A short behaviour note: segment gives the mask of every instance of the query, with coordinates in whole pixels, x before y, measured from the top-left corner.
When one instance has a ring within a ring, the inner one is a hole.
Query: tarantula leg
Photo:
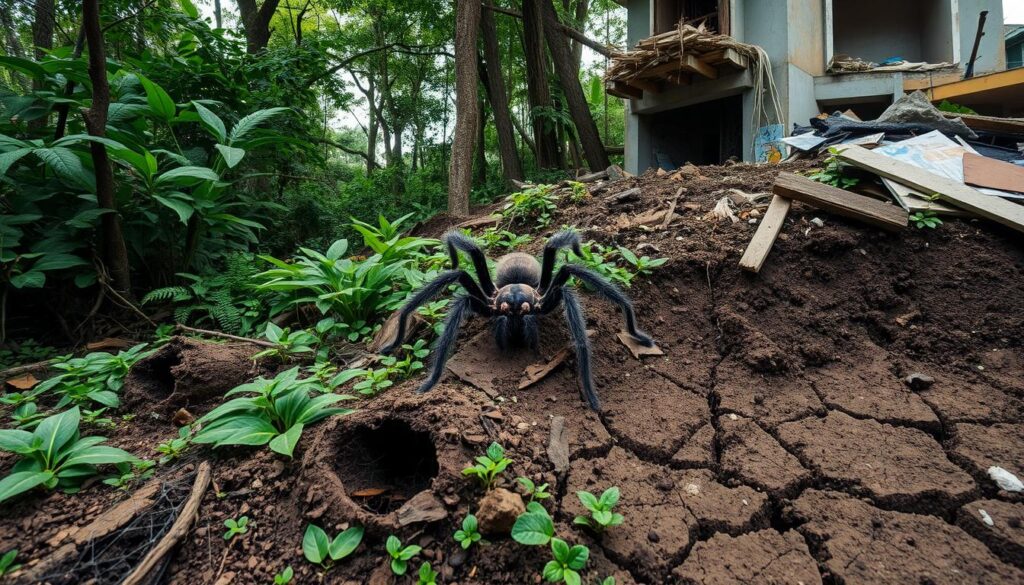
[[[419,394],[431,389],[438,381],[444,372],[447,361],[457,338],[461,326],[472,301],[471,297],[459,296],[452,304],[446,317],[443,330],[434,348],[435,355],[430,374],[417,390]]]
[[[449,231],[441,239],[447,246],[453,269],[457,269],[459,265],[458,250],[466,252],[470,257],[480,283],[481,288],[487,297],[492,295],[497,291],[491,279],[485,255],[478,245],[470,238],[458,231]]]
[[[590,346],[586,330],[586,322],[582,307],[574,294],[567,289],[563,289],[562,296],[565,317],[574,345],[576,355],[578,372],[583,396],[593,410],[600,411],[600,402],[594,389],[591,368]]]
[[[569,230],[564,230],[557,233],[550,238],[545,246],[543,254],[543,259],[539,291],[543,294],[547,291],[550,284],[558,250],[565,248],[571,248],[577,256],[583,256],[580,247],[580,239],[576,232]]]
[[[395,339],[381,350],[381,354],[388,354],[403,343],[406,332],[406,323],[412,312],[445,290],[448,286],[457,282],[465,289],[470,296],[480,303],[487,304],[487,298],[480,289],[479,285],[474,281],[470,275],[463,270],[450,270],[442,273],[436,278],[422,287],[401,309],[398,321],[398,328]]]
[[[522,317],[523,337],[527,347],[535,353],[539,353],[539,319],[534,315],[526,315]]]
[[[553,294],[557,289],[554,287],[563,287],[570,277],[574,276],[595,289],[599,295],[618,305],[623,313],[627,331],[644,346],[649,347],[654,345],[653,339],[647,334],[637,328],[635,313],[631,301],[619,288],[591,270],[582,266],[567,263],[560,268],[551,285]],[[547,303],[546,296],[542,300],[542,310]]]

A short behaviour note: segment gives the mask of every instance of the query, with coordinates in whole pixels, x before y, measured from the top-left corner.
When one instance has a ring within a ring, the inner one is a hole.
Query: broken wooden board
[[[936,200],[930,200],[923,194],[911,188],[881,176],[882,183],[889,191],[898,204],[912,214],[916,212],[931,212],[937,215],[952,217],[972,217],[971,213]]]
[[[940,176],[861,147],[854,146],[841,149],[839,159],[861,168],[927,193],[936,193],[945,201],[983,217],[997,222],[1018,231],[1024,232],[1024,206],[1013,203],[994,196],[987,196],[966,185]]]
[[[816,182],[802,176],[782,171],[776,180],[773,191],[778,195],[797,200],[827,211],[862,221],[880,228],[892,231],[896,231],[906,228],[908,224],[908,213],[899,207],[824,184]]]
[[[784,224],[785,219],[791,207],[791,199],[778,195],[774,195],[764,217],[761,221],[755,234],[740,260],[739,266],[743,269],[755,273],[759,272],[772,248]]]
[[[963,162],[965,183],[980,187],[1015,192],[1024,192],[1024,168],[1016,165],[968,152],[963,155]]]
[[[664,355],[664,351],[659,348],[656,344],[649,347],[641,344],[626,331],[621,331],[616,334],[617,339],[630,351],[635,358],[639,359],[644,356],[660,356]]]

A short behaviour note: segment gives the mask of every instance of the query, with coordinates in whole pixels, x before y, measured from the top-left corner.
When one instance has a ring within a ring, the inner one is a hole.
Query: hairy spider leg
[[[486,297],[494,296],[496,289],[491,278],[485,255],[476,242],[461,232],[455,231],[449,231],[441,239],[447,246],[453,269],[457,269],[459,265],[458,249],[465,252],[470,256],[482,289]]]
[[[635,314],[631,301],[619,288],[588,268],[573,264],[565,264],[559,270],[552,282],[550,292],[542,296],[541,305],[543,314],[548,303],[548,297],[553,294],[557,297],[558,293],[569,279],[574,276],[595,289],[599,295],[618,305],[623,313],[628,333],[646,347],[652,347],[655,343],[650,336],[637,328]],[[552,298],[550,302],[557,303],[558,298]]]
[[[430,390],[438,381],[443,373],[452,349],[456,341],[462,324],[466,317],[468,312],[472,314],[482,308],[486,310],[488,306],[481,307],[478,301],[468,296],[459,295],[452,304],[444,323],[444,328],[433,350],[434,359],[429,377],[422,383],[417,392],[422,393]]]
[[[381,354],[389,354],[402,344],[406,333],[406,323],[412,312],[442,292],[450,285],[458,282],[475,301],[485,306],[489,304],[488,298],[481,289],[479,284],[464,270],[449,270],[442,273],[432,281],[422,287],[402,308],[398,318],[398,329],[395,339],[381,350]]]
[[[577,363],[578,375],[580,380],[583,396],[593,410],[600,411],[600,402],[594,389],[591,368],[590,346],[586,330],[586,322],[582,307],[575,295],[568,287],[561,288],[562,303],[564,307],[564,315],[573,340]]]
[[[576,232],[568,230],[564,230],[557,233],[550,238],[546,244],[544,249],[540,283],[538,289],[542,295],[548,290],[556,260],[558,250],[565,248],[571,248],[578,257],[582,257],[582,253],[580,247],[580,239]]]

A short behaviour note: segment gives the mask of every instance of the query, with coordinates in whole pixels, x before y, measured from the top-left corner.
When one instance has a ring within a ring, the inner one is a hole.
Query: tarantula
[[[473,240],[461,233],[452,231],[442,238],[451,259],[452,269],[444,272],[420,289],[400,311],[396,339],[381,351],[387,355],[401,344],[406,333],[406,321],[412,312],[457,282],[466,292],[457,295],[449,310],[442,333],[435,347],[435,357],[430,374],[417,391],[426,392],[436,384],[442,375],[461,326],[467,316],[474,315],[491,318],[496,344],[503,350],[515,346],[536,349],[539,343],[539,319],[562,305],[577,357],[578,374],[582,385],[582,394],[593,410],[600,410],[599,401],[593,387],[590,360],[590,349],[583,310],[575,294],[566,283],[573,276],[595,289],[599,295],[618,305],[622,311],[629,334],[644,346],[653,346],[654,342],[647,334],[637,329],[634,311],[630,299],[614,285],[590,269],[571,263],[565,264],[553,275],[557,251],[570,247],[577,257],[582,256],[578,234],[570,231],[559,232],[549,239],[543,251],[543,264],[527,253],[509,253],[497,261],[495,278],[492,282],[485,255]],[[459,269],[459,251],[466,252],[472,261],[479,283],[464,270]]]

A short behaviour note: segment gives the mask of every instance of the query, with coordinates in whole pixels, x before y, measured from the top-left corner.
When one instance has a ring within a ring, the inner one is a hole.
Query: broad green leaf
[[[334,242],[326,252],[326,257],[332,260],[340,259],[347,251],[349,244],[346,239],[341,239]]]
[[[86,170],[82,162],[69,148],[59,146],[51,148],[38,148],[34,152],[64,183],[70,186],[82,188],[91,192],[95,190],[95,179],[91,173]]]
[[[195,19],[199,17],[199,12],[197,8],[194,3],[190,0],[180,0],[180,4],[182,9],[182,12],[191,18]]]
[[[215,147],[223,158],[228,168],[234,168],[242,159],[246,153],[244,149],[228,146],[221,144],[216,144]]]
[[[361,526],[353,526],[337,535],[330,545],[330,556],[332,560],[337,561],[349,556],[359,545],[362,540],[364,533],[364,528]]]
[[[88,398],[98,403],[111,408],[116,408],[120,406],[120,401],[118,396],[115,392],[108,390],[99,390],[88,393]]]
[[[608,508],[614,507],[618,502],[620,498],[620,489],[616,486],[612,486],[603,492],[599,502],[603,507]]]
[[[599,502],[597,498],[592,494],[586,491],[578,491],[577,494],[578,498],[585,507],[590,510],[594,510],[599,508]]]
[[[19,148],[17,149],[0,154],[0,176],[5,175],[13,164],[34,150],[31,148]]]
[[[21,289],[26,288],[41,288],[44,286],[46,278],[45,273],[35,270],[15,275],[10,278],[10,284],[15,288]]]
[[[408,545],[399,552],[398,559],[405,561],[409,560],[418,554],[422,549],[422,547],[415,545]]]
[[[161,185],[170,183],[180,185],[193,185],[205,181],[218,181],[219,177],[216,172],[206,167],[192,166],[185,166],[172,169],[158,176],[156,180],[156,185]]]
[[[396,557],[401,549],[401,541],[397,537],[393,535],[389,535],[386,541],[386,550],[391,556]]]
[[[214,443],[217,447],[227,445],[240,445],[255,446],[264,445],[279,434],[277,430],[271,423],[260,417],[252,415],[237,415],[228,418],[221,423],[205,428],[192,439],[194,443]]]
[[[303,424],[299,423],[292,426],[286,432],[279,435],[270,441],[269,447],[273,451],[286,456],[291,457],[296,446],[301,436],[303,429]]]
[[[31,448],[34,435],[30,432],[22,430],[12,429],[4,429],[0,431],[0,450],[18,453],[24,453]]]
[[[581,585],[581,578],[579,574],[575,571],[571,569],[567,569],[563,571],[563,578],[566,585]]]
[[[580,545],[575,545],[569,550],[565,560],[566,565],[571,569],[576,570],[581,570],[586,564],[588,560],[590,551],[587,547]]]
[[[552,583],[557,583],[563,581],[563,572],[562,567],[557,561],[548,561],[543,569],[543,577],[545,581]]]
[[[55,462],[56,455],[63,446],[77,433],[80,419],[80,412],[77,406],[66,411],[50,416],[40,422],[33,434],[42,440],[41,450],[46,462],[51,465]]]
[[[227,137],[226,129],[222,120],[213,112],[199,102],[193,101],[192,103],[198,113],[203,127],[210,133],[213,138],[219,142],[225,141]]]
[[[276,107],[258,111],[248,115],[243,118],[232,128],[229,139],[228,145],[234,146],[236,142],[241,141],[260,124],[267,120],[288,110],[288,108],[282,107]]]
[[[24,471],[10,474],[2,480],[0,480],[0,503],[10,498],[34,488],[47,482],[54,478],[54,474],[49,471]]]
[[[555,559],[563,563],[567,562],[570,550],[568,544],[564,541],[558,538],[551,538],[551,548]]]
[[[156,84],[140,73],[136,74],[146,93],[148,104],[155,115],[168,122],[175,117],[176,107],[174,102],[169,95],[163,88]]]
[[[528,545],[543,545],[549,542],[554,533],[554,527],[551,518],[545,514],[535,513],[524,513],[517,518],[511,532],[512,538],[521,544]]]
[[[46,70],[33,60],[11,56],[0,56],[0,67],[13,70],[29,76],[35,79],[43,79],[47,75]]]
[[[195,207],[191,203],[170,197],[166,197],[154,194],[153,196],[155,200],[172,210],[176,213],[183,224],[187,224],[189,220],[195,211]]]
[[[78,256],[67,254],[46,254],[32,266],[32,270],[45,271],[59,270],[77,266],[81,266],[90,264],[86,260]]]
[[[73,455],[63,462],[63,466],[86,465],[94,465],[109,464],[133,462],[139,459],[128,452],[118,448],[102,445],[97,445],[88,448]]]
[[[330,542],[326,533],[319,527],[311,523],[307,528],[303,537],[302,546],[303,552],[306,559],[313,563],[318,564],[322,563],[328,557],[330,546]]]

